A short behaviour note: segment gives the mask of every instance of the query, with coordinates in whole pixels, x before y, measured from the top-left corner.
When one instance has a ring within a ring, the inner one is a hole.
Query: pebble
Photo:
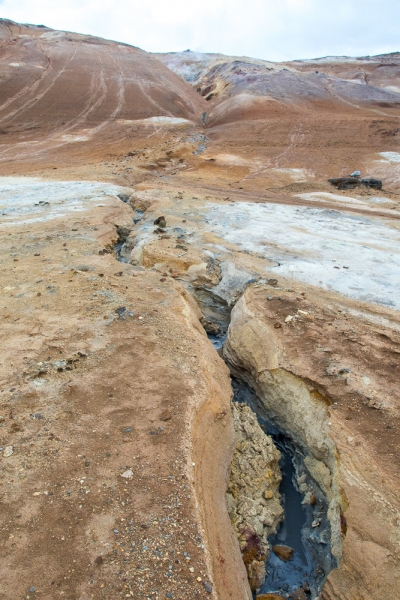
[[[213,587],[211,583],[208,581],[206,580],[202,582],[202,584],[204,588],[207,593],[212,593]]]
[[[128,469],[128,470],[121,474],[122,475],[120,476],[128,479],[132,478],[133,474],[132,470]]]
[[[315,520],[312,523],[312,528],[318,528],[321,523],[321,519],[319,518]]]
[[[3,452],[3,457],[5,458],[9,457],[14,454],[13,453],[14,451],[13,446],[6,446]]]
[[[170,420],[172,416],[170,411],[167,409],[163,411],[160,416],[160,420],[165,421],[166,421]]]

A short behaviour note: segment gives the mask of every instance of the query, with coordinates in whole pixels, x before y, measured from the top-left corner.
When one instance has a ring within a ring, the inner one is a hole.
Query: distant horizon
[[[134,44],[115,39],[80,31],[76,31],[69,29],[60,29],[49,26],[44,23],[35,23],[18,21],[0,16],[0,21],[9,21],[20,25],[36,27],[48,29],[55,31],[59,31],[83,36],[98,37],[104,40],[137,48],[149,54],[178,54],[189,53],[205,55],[219,55],[234,58],[242,58],[262,61],[276,63],[280,62],[284,63],[289,62],[307,62],[320,61],[326,59],[335,59],[339,58],[360,60],[366,58],[372,58],[382,56],[388,56],[396,54],[400,54],[400,50],[397,50],[375,54],[351,55],[328,54],[323,56],[303,57],[284,60],[279,61],[266,58],[261,58],[257,56],[231,54],[227,54],[222,52],[204,51],[193,50],[189,48],[182,50],[166,51],[162,52],[156,51],[151,51]]]
[[[273,62],[284,62],[302,60],[314,60],[331,57],[362,58],[396,53],[400,51],[400,38],[397,25],[400,21],[400,3],[390,0],[381,0],[378,11],[374,0],[332,0],[329,6],[322,6],[319,0],[281,0],[278,6],[274,0],[203,0],[202,5],[187,5],[186,0],[174,0],[167,6],[160,0],[145,5],[138,0],[103,0],[101,6],[93,0],[65,0],[62,5],[57,5],[51,0],[0,0],[1,17],[18,23],[37,26],[42,25],[50,29],[88,35],[134,46],[150,53],[184,52],[188,47],[193,52],[253,58]]]

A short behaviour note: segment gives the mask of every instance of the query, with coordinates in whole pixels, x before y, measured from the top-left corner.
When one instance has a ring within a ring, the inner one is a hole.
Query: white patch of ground
[[[184,124],[191,123],[191,121],[187,119],[181,118],[172,117],[164,116],[156,116],[140,120],[145,123],[163,124],[167,125]]]
[[[251,166],[254,162],[247,159],[243,157],[237,155],[227,154],[218,154],[214,156],[218,163],[233,166]]]
[[[277,263],[273,269],[277,275],[282,274],[325,289],[331,289],[356,299],[400,309],[400,297],[398,291],[400,284],[400,231],[386,222],[365,217],[341,213],[337,211],[310,207],[297,207],[272,204],[233,203],[221,205],[217,204],[210,205],[205,215],[206,227],[230,243],[235,244],[242,249],[256,252]]]
[[[376,210],[375,205],[380,203],[384,208],[391,208],[387,212],[391,215],[392,209],[397,207],[390,199],[383,197],[372,197],[366,196],[362,198],[358,197],[343,196],[327,192],[311,192],[309,193],[296,194],[295,196],[305,200],[318,202],[323,201],[328,201],[328,202],[350,208],[353,207],[361,207],[365,210],[369,210],[371,211]]]
[[[384,89],[388,91],[396,93],[400,93],[400,87],[394,86],[386,86],[382,89]]]
[[[60,218],[72,211],[80,212],[86,210],[90,206],[95,207],[99,202],[104,201],[106,197],[115,197],[123,188],[111,184],[92,182],[78,182],[44,181],[37,178],[9,177],[0,177],[0,212],[1,220],[0,227],[20,225]]]
[[[380,162],[384,162],[399,163],[400,161],[400,153],[394,152],[382,152],[381,151],[380,156],[382,156],[384,160]]]
[[[302,182],[307,180],[312,176],[306,169],[298,168],[275,168],[270,170],[280,173],[287,174],[296,182]]]
[[[71,142],[79,142],[88,141],[91,137],[87,135],[79,135],[65,134],[61,136],[62,141]]]
[[[295,196],[306,200],[319,202],[317,201],[323,200],[328,201],[333,203],[337,202],[341,203],[359,205],[363,205],[366,203],[362,200],[358,199],[348,196],[343,196],[335,194],[328,192],[312,192],[308,193],[296,194]]]

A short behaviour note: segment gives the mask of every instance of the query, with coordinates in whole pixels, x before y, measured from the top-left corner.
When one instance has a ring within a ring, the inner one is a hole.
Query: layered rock
[[[396,469],[395,438],[391,432],[399,425],[398,402],[391,356],[398,344],[398,336],[393,329],[398,326],[395,314],[392,321],[380,319],[371,313],[362,319],[359,312],[354,315],[338,295],[321,292],[303,296],[301,312],[297,309],[300,298],[290,289],[279,286],[279,301],[272,304],[269,285],[256,285],[248,288],[234,309],[224,354],[233,372],[252,385],[260,401],[260,407],[298,446],[305,457],[304,463],[309,473],[322,490],[329,503],[328,517],[330,521],[332,550],[339,567],[331,571],[321,593],[323,600],[355,600],[371,598],[383,600],[391,595],[390,590],[399,587],[398,534],[399,503],[394,474]],[[360,344],[355,347],[343,334],[356,329]],[[298,314],[297,318],[287,319],[292,314]]]
[[[279,464],[280,453],[275,446],[271,437],[266,435],[262,430],[253,411],[246,404],[233,403],[232,408],[236,445],[231,466],[229,485],[226,497],[229,514],[238,538],[242,555],[248,574],[250,586],[253,591],[258,590],[265,581],[265,564],[270,552],[268,537],[275,532],[283,516],[283,510],[280,503],[279,485],[281,480]]]

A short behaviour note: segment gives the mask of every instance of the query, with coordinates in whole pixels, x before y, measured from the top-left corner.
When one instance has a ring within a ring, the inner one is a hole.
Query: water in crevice
[[[284,545],[293,549],[292,559],[288,561],[281,560],[272,550],[266,565],[266,580],[259,593],[275,593],[290,599],[290,593],[301,589],[307,598],[315,599],[320,592],[327,575],[336,565],[330,549],[330,526],[327,516],[328,504],[320,488],[310,476],[304,465],[304,458],[301,452],[285,434],[268,419],[257,397],[245,383],[233,379],[234,401],[245,403],[254,411],[263,430],[272,437],[275,444],[281,453],[280,465],[282,476],[280,490],[284,512],[284,518],[276,534],[268,538],[271,548],[275,545]],[[311,490],[316,504],[304,501],[304,495],[299,488],[299,481],[303,489]]]

